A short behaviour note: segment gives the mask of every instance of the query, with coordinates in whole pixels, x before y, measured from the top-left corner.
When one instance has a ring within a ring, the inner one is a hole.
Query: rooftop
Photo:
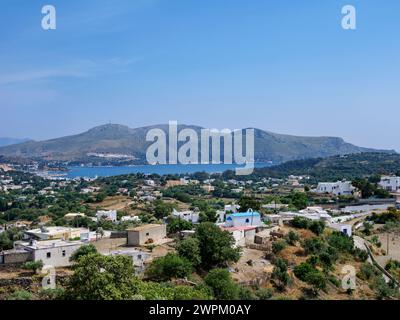
[[[158,228],[163,226],[165,225],[159,224],[148,224],[146,225],[145,225],[129,229],[126,230],[129,231],[137,231],[137,232],[151,229],[156,228]]]
[[[34,229],[26,231],[26,233],[33,234],[45,234],[52,235],[61,233],[65,232],[69,232],[77,230],[76,228],[60,227],[56,226],[54,227],[45,227],[45,229]]]
[[[41,241],[25,242],[21,242],[17,244],[18,246],[30,249],[36,250],[52,248],[57,247],[74,246],[84,244],[83,242],[79,241],[72,241],[54,240],[51,240],[47,241]]]
[[[260,216],[260,213],[256,212],[245,212],[243,213],[237,213],[229,214],[228,217],[247,217],[256,216]]]

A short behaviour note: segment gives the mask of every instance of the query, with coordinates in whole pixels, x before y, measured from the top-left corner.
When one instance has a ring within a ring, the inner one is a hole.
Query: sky
[[[0,9],[0,136],[40,140],[80,133],[95,126],[111,122],[136,127],[176,121],[181,124],[194,124],[209,128],[230,129],[253,127],[279,133],[309,136],[339,136],[359,146],[400,150],[398,127],[400,115],[400,0],[301,0],[45,0],[1,0]],[[41,26],[42,8],[46,4],[54,5],[57,11],[57,29],[44,31]],[[344,30],[341,25],[342,7],[349,4],[357,9],[357,30]]]

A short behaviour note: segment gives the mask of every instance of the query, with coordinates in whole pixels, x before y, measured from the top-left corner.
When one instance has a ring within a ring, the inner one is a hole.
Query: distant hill
[[[255,174],[260,176],[278,178],[284,178],[290,175],[303,176],[310,176],[313,181],[335,181],[343,179],[350,179],[366,177],[374,175],[396,174],[400,174],[400,154],[376,153],[362,153],[340,156],[290,161],[279,165],[267,168],[256,169]]]
[[[146,141],[145,137],[149,129],[160,128],[168,133],[168,125],[159,125],[132,129],[126,126],[115,124],[108,124],[93,128],[81,134],[38,142],[32,141],[0,148],[0,155],[17,157],[47,159],[65,161],[90,161],[90,155],[97,154],[116,154],[133,156],[144,161],[147,148],[151,143]],[[346,142],[342,138],[332,137],[303,137],[286,135],[255,129],[255,160],[259,162],[268,162],[279,163],[290,160],[331,156],[365,152],[393,152],[386,150],[378,150],[359,147]],[[181,125],[177,129],[191,128],[200,133],[201,127]]]
[[[30,141],[30,139],[22,139],[14,138],[4,137],[0,137],[0,147],[7,146],[15,144],[17,144],[25,142]]]

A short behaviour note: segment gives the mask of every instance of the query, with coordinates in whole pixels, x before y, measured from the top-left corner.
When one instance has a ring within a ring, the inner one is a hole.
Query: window
[[[64,249],[62,252],[62,256],[65,257],[66,255],[66,251]]]
[[[51,252],[47,252],[46,256],[48,259],[51,258]]]
[[[146,236],[149,236],[149,233],[146,233]]]
[[[249,223],[251,221],[248,219],[246,219],[246,223]]]

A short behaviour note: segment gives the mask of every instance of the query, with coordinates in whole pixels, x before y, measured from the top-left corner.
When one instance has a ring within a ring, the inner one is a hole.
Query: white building
[[[312,207],[308,207],[305,209],[299,211],[299,213],[303,214],[305,216],[309,216],[314,217],[319,220],[326,220],[330,221],[332,218],[328,213],[327,211],[320,207],[314,207],[316,206]]]
[[[234,246],[237,247],[245,246],[247,242],[248,243],[253,243],[256,232],[256,226],[240,226],[236,227],[222,227],[221,229],[225,231],[228,231],[232,236],[234,238],[235,242]]]
[[[225,211],[225,213],[237,213],[240,208],[240,206],[238,205],[231,204],[229,205],[225,205],[224,209]]]
[[[379,182],[379,186],[386,190],[390,192],[398,192],[396,191],[400,190],[400,177],[394,176],[383,176],[382,178],[381,176],[381,181]]]
[[[174,209],[172,214],[175,218],[179,218],[181,219],[192,223],[195,224],[199,222],[199,214],[198,212],[190,211],[185,211],[179,212]]]
[[[352,225],[350,224],[330,223],[332,224],[328,224],[328,228],[329,227],[340,232],[341,232],[346,235],[350,237],[352,236]]]
[[[107,211],[101,210],[96,213],[97,221],[100,221],[102,218],[110,221],[115,222],[117,221],[117,211],[115,210],[111,210]]]
[[[27,251],[31,253],[31,260],[36,261],[42,261],[44,265],[49,265],[55,267],[64,267],[72,265],[70,259],[73,253],[80,247],[85,243],[78,241],[48,240],[50,241],[33,241],[24,243],[22,242],[16,242],[15,245],[16,249],[21,249]]]
[[[127,256],[131,258],[134,266],[135,268],[135,273],[138,275],[144,272],[146,262],[149,262],[152,258],[150,253],[143,251],[139,249],[134,249],[136,250],[123,250],[113,251],[109,254],[112,256],[122,255]]]
[[[325,182],[319,183],[316,190],[313,190],[317,193],[324,194],[326,193],[331,194],[338,196],[343,195],[352,195],[356,188],[354,187],[353,186],[351,181],[339,181],[335,182]]]
[[[82,229],[65,227],[60,227],[56,226],[54,227],[42,227],[38,229],[34,229],[25,231],[25,234],[27,238],[35,239],[40,240],[58,240],[56,239],[65,240],[81,238]]]
[[[234,227],[253,226],[257,226],[262,225],[262,223],[260,213],[251,211],[247,211],[249,212],[242,213],[238,213],[230,214],[226,215],[226,219],[225,224],[226,227]]]
[[[124,216],[122,217],[121,218],[121,222],[139,222],[141,221],[139,217],[137,216]]]

